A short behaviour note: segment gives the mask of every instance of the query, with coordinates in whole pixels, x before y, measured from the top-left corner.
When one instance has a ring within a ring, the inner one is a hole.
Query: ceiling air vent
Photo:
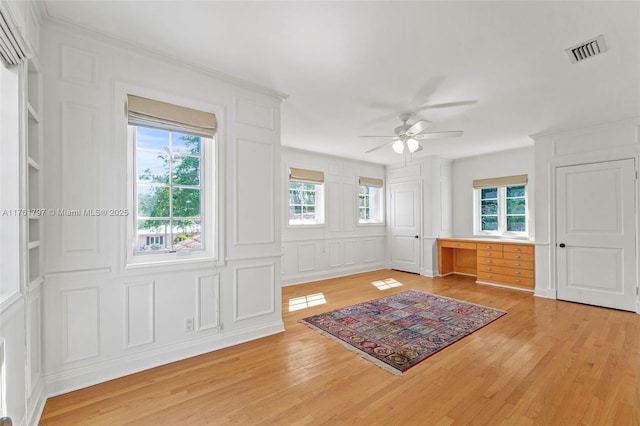
[[[566,49],[566,51],[569,56],[572,63],[580,62],[591,57],[598,55],[607,51],[606,43],[605,43],[603,35],[599,35],[599,36],[573,47]]]

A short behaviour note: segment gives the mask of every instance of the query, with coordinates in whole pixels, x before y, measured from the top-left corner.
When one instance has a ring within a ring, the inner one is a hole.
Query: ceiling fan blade
[[[383,144],[366,151],[364,152],[366,153],[370,153],[379,149],[382,148],[390,143],[391,142],[387,142]]]
[[[427,109],[443,108],[448,107],[462,106],[475,104],[478,102],[475,100],[470,100],[466,101],[461,101],[451,102],[436,104],[426,105],[419,107],[414,111],[416,112],[421,111]]]
[[[415,139],[419,139],[423,140],[428,139],[435,139],[448,138],[459,137],[463,135],[463,131],[443,131],[441,132],[434,132],[424,133],[414,136]]]
[[[406,132],[406,135],[411,136],[416,135],[423,132],[431,123],[430,121],[426,120],[420,120],[412,125]]]

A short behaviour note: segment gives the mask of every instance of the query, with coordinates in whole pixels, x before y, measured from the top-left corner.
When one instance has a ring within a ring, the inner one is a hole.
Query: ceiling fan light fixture
[[[419,148],[420,145],[419,144],[418,140],[414,139],[415,138],[411,138],[406,141],[407,147],[411,153],[416,152]]]
[[[392,149],[398,154],[402,154],[404,151],[404,144],[402,140],[396,140],[392,145]]]

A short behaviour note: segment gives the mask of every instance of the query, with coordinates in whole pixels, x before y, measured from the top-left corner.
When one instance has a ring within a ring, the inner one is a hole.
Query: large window
[[[359,223],[363,224],[370,223],[384,223],[383,210],[383,200],[382,189],[383,183],[382,179],[361,177],[359,179],[359,198],[358,203]]]
[[[319,171],[291,168],[289,174],[289,225],[316,225],[324,223],[323,189],[324,177],[324,173]]]
[[[474,181],[475,205],[475,234],[483,234],[523,236],[528,235],[527,194],[527,179],[526,175],[478,180]]]
[[[215,192],[212,186],[213,161],[209,151],[213,149],[213,132],[215,128],[215,115],[130,95],[128,99],[129,137],[133,155],[133,192],[132,225],[133,256],[148,259],[158,255],[158,260],[169,260],[174,255],[180,255],[180,259],[207,256],[212,252],[212,212],[211,201]]]

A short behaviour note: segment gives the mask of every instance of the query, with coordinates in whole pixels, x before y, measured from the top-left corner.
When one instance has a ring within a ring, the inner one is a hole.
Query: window
[[[206,190],[213,182],[212,168],[213,132],[215,128],[215,115],[169,104],[128,95],[129,137],[133,153],[133,180],[132,237],[134,245],[131,255],[139,259],[160,256],[157,260],[168,260],[177,254],[183,259],[194,257],[212,256],[212,238],[204,238],[213,230],[211,206],[214,190]]]
[[[358,204],[359,216],[359,223],[383,223],[383,202],[382,189],[383,183],[382,179],[361,177],[359,179],[359,200]]]
[[[323,193],[324,173],[319,171],[291,168],[289,174],[289,225],[315,225],[324,223],[323,206]]]
[[[486,179],[474,181],[474,190],[476,197],[475,210],[476,214],[475,229],[475,234],[489,234],[523,236],[528,235],[527,196],[526,191],[527,175],[500,178]]]

